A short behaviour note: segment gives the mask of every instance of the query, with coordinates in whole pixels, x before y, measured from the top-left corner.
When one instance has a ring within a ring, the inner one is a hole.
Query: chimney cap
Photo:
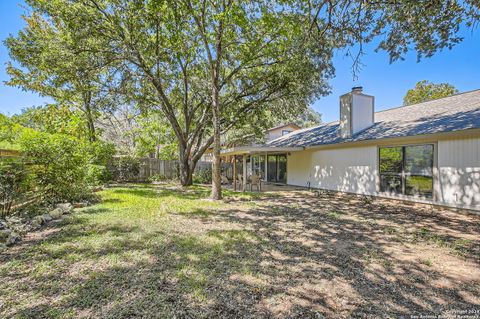
[[[356,87],[352,87],[352,92],[357,93],[361,93],[363,91],[363,87],[361,86],[354,86]]]

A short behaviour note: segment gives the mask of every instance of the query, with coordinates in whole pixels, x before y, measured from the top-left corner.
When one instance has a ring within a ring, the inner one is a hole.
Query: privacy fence
[[[118,156],[116,156],[109,168],[113,180],[120,181],[136,181],[140,182],[152,180],[170,180],[179,178],[180,168],[180,162],[176,160],[165,160],[153,158],[137,158]],[[201,161],[197,163],[194,172],[194,176],[203,176],[206,178],[198,182],[207,182],[211,175],[211,168],[212,163],[207,161]],[[222,174],[226,176],[229,180],[233,179],[233,163],[222,163]]]
[[[40,200],[41,194],[35,192],[34,187],[28,183],[29,166],[31,165],[21,159],[21,152],[14,150],[0,149],[0,217],[5,217],[13,210]]]
[[[109,168],[113,179],[119,181],[138,181],[161,180],[178,179],[180,171],[180,162],[176,160],[165,160],[154,158],[137,158],[118,156],[116,156]],[[194,174],[208,174],[211,170],[211,162],[201,161],[196,164]]]

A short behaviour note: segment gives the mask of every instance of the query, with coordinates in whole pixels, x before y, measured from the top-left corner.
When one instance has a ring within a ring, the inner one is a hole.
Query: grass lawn
[[[100,193],[103,203],[85,208],[28,236],[20,245],[13,247],[0,255],[0,318],[241,318],[274,317],[323,318],[406,316],[413,314],[440,314],[449,310],[470,309],[480,310],[480,217],[462,215],[448,210],[438,211],[424,206],[414,207],[399,203],[377,200],[372,204],[350,195],[317,194],[305,191],[269,194],[226,192],[226,199],[220,203],[207,200],[209,189],[202,187],[193,187],[186,190],[167,184],[158,186],[136,185],[110,188]]]

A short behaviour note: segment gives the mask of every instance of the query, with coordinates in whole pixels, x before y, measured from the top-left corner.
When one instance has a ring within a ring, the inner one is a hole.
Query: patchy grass
[[[432,267],[433,265],[433,261],[431,259],[425,258],[420,258],[419,260],[420,264],[427,265],[425,266]]]
[[[440,212],[377,200],[367,204],[349,195],[319,194],[298,191],[273,194],[225,192],[225,201],[209,201],[209,188],[198,186],[183,189],[169,184],[157,185],[131,185],[111,188],[101,192],[102,203],[82,209],[28,237],[25,241],[0,255],[0,318],[254,318],[258,317],[295,318],[398,317],[413,314],[442,314],[451,309],[478,309],[480,302],[479,218],[463,216],[449,211]]]
[[[346,212],[340,211],[331,211],[326,213],[326,215],[329,217],[336,219],[336,218],[340,218],[344,215],[346,215]]]
[[[428,229],[423,227],[418,231],[413,233],[413,241],[424,241],[442,247],[446,247],[450,249],[460,255],[468,256],[470,248],[474,245],[474,241],[469,239],[457,238],[452,238],[446,235],[436,233]]]

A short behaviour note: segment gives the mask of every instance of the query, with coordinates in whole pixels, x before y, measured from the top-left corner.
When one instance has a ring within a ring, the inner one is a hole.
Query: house
[[[268,182],[278,183],[359,194],[393,198],[476,210],[480,210],[480,90],[471,91],[432,101],[375,112],[374,107],[375,101],[374,97],[363,93],[361,86],[340,97],[340,120],[306,129],[296,130],[259,146],[247,146],[224,149],[222,155],[234,161],[244,176],[259,174]]]
[[[265,130],[263,138],[259,140],[252,134],[247,136],[243,136],[240,140],[243,145],[247,144],[251,146],[260,145],[266,142],[268,142],[293,132],[302,128],[293,123],[287,123]],[[201,161],[206,162],[213,162],[213,147],[211,147],[201,156]],[[222,136],[221,143],[222,147],[234,147],[238,141],[227,143],[225,136]]]
[[[299,126],[293,123],[288,123],[271,128],[265,131],[265,141],[268,142],[293,132],[294,131],[301,129]]]

